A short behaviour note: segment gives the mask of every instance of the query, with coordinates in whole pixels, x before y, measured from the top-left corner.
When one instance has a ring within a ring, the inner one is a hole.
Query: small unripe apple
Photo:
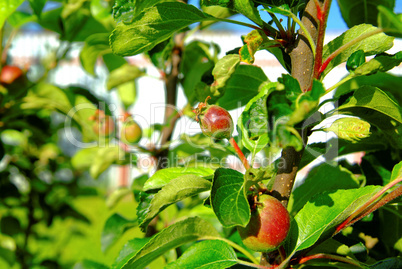
[[[249,249],[260,252],[270,252],[278,248],[283,243],[287,236],[290,226],[290,217],[286,208],[274,197],[266,194],[259,195],[259,199],[251,206],[251,217],[249,222],[246,227],[239,227],[237,228],[243,242]]]
[[[122,126],[120,134],[120,138],[124,143],[129,144],[134,144],[139,142],[142,136],[142,130],[140,126],[132,119],[128,120],[130,121],[125,121],[123,125]]]
[[[93,120],[94,122],[92,126],[93,130],[97,135],[102,136],[108,136],[112,134],[115,128],[115,125],[113,120],[111,116],[105,115],[104,111],[98,109],[93,116],[90,117],[90,120]]]
[[[234,128],[233,121],[229,112],[225,109],[219,106],[215,105],[208,105],[206,101],[210,98],[207,98],[204,103],[200,103],[197,109],[193,110],[196,114],[196,119],[200,124],[201,130],[206,136],[211,137],[217,139],[221,139],[225,138],[227,139],[231,138]]]
[[[23,77],[23,72],[19,67],[15,66],[5,65],[1,70],[0,79],[0,83],[3,85],[9,85],[16,81],[17,80]]]

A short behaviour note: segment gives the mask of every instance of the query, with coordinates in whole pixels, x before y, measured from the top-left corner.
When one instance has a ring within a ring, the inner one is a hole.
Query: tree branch
[[[161,150],[156,154],[157,162],[157,170],[159,170],[167,167],[167,163],[166,163],[169,151],[169,147],[165,146],[171,141],[172,135],[176,122],[180,117],[180,113],[178,113],[176,106],[177,92],[178,82],[178,78],[180,71],[181,56],[182,52],[185,33],[180,33],[175,36],[175,47],[172,52],[171,59],[170,72],[166,78],[165,83],[165,105],[164,126],[161,132]]]
[[[317,45],[319,21],[317,17],[317,12],[316,1],[310,0],[307,4],[302,16],[301,21],[308,34],[301,29],[299,31],[298,36],[293,47],[287,49],[291,52],[289,54],[291,58],[291,75],[297,79],[303,92],[308,91],[313,80],[314,66],[314,62],[315,56],[308,40],[306,36],[308,35],[312,38],[314,43]],[[304,150],[298,152],[293,147],[289,147],[282,150],[281,157],[284,165],[278,168],[277,175],[272,186],[272,193],[286,208],[298,169],[299,164]],[[266,266],[273,263],[279,255],[278,251],[271,253],[262,253],[260,264]],[[302,135],[304,146],[307,141],[306,135]],[[304,132],[307,130],[301,130],[300,133]],[[321,5],[322,5],[322,1],[318,1]]]
[[[299,30],[299,34],[295,44],[295,47],[291,50],[290,55],[292,62],[292,68],[291,72],[292,76],[298,80],[303,91],[307,91],[309,89],[312,82],[314,62],[314,55],[308,41],[305,37],[306,34],[301,30]],[[287,148],[283,149],[281,157],[284,165],[279,168],[272,188],[274,196],[280,200],[283,205],[287,206],[288,200],[291,192],[303,151],[297,152],[292,146]],[[318,36],[318,31],[319,23],[317,17],[317,9],[314,1],[309,1],[303,14],[302,21],[308,31],[314,42],[317,42]],[[302,135],[305,144],[307,139],[305,135]]]

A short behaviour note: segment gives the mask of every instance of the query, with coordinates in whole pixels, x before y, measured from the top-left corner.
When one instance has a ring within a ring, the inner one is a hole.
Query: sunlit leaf
[[[210,237],[219,237],[219,234],[210,223],[197,217],[193,217],[178,222],[169,226],[151,238],[145,245],[126,256],[125,260],[128,261],[120,268],[136,268],[140,269],[143,268],[152,261],[170,249],[176,248],[184,244]]]
[[[113,52],[118,55],[125,56],[135,55],[149,50],[159,43],[169,38],[173,33],[182,29],[194,23],[212,19],[213,17],[201,11],[194,6],[185,4],[180,2],[168,2],[157,4],[140,13],[132,23],[126,25],[124,22],[120,22],[110,36],[110,41]]]
[[[138,221],[134,220],[129,220],[117,213],[115,213],[108,218],[104,226],[101,237],[101,241],[102,251],[104,252],[114,244],[124,233],[126,231],[131,228],[136,226]]]
[[[366,56],[378,54],[384,52],[392,47],[394,38],[386,35],[383,33],[378,33],[354,44],[343,51],[333,59],[331,61],[323,73],[326,74],[336,66],[346,61],[355,51],[362,50]],[[362,35],[376,30],[377,28],[371,25],[366,24],[362,24],[353,27],[342,34],[324,46],[323,55],[323,59],[325,59],[332,53],[342,46]]]
[[[25,1],[23,0],[4,0],[0,2],[0,28],[2,28],[6,19]]]
[[[202,241],[190,247],[184,252],[182,256],[174,262],[169,264],[164,268],[168,269],[172,269],[193,268],[191,269],[206,268],[213,269],[228,268],[232,266],[237,263],[237,257],[232,247],[231,247],[225,242],[218,240],[205,240],[207,241]]]
[[[342,118],[338,119],[332,123],[330,127],[324,129],[325,131],[330,132],[334,132],[338,138],[347,140],[353,143],[355,143],[362,139],[367,137],[371,134],[370,129],[371,125],[367,122],[358,118],[351,117]]]
[[[345,189],[358,188],[359,185],[354,175],[348,170],[340,166],[332,166],[324,163],[320,165],[315,167],[309,172],[304,181],[300,186],[298,186],[293,190],[288,203],[288,209],[291,215],[295,215],[307,202],[312,197],[317,194],[326,191],[341,189]]]
[[[153,189],[157,189],[161,188],[172,180],[179,177],[187,175],[192,175],[202,177],[209,176],[213,174],[215,171],[209,168],[200,167],[196,168],[188,167],[174,167],[172,168],[168,168],[159,170],[152,175],[146,182],[144,185],[144,191],[148,191]]]
[[[311,247],[320,239],[330,238],[335,229],[340,224],[356,210],[372,197],[377,192],[381,189],[381,187],[375,186],[367,186],[363,188],[345,190],[329,191],[313,196],[296,215],[291,224],[291,229],[289,233],[288,240],[285,246],[288,253],[292,253]]]
[[[186,175],[182,175],[178,177],[172,178],[167,184],[163,186],[161,190],[153,195],[151,200],[149,202],[147,207],[140,207],[138,213],[139,221],[141,229],[145,230],[150,221],[158,214],[170,205],[175,203],[188,197],[190,197],[205,191],[208,191],[211,187],[211,181],[200,176],[192,174],[188,174]]]

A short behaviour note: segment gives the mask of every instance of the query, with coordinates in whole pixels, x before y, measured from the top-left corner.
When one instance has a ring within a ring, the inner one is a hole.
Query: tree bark
[[[314,70],[314,55],[309,43],[304,32],[299,30],[298,36],[292,48],[288,48],[291,59],[291,75],[298,80],[302,91],[305,92],[310,89],[313,80]],[[292,147],[283,148],[281,155],[283,165],[279,168],[272,187],[272,193],[286,208],[292,190],[298,169],[299,164],[303,154],[304,148],[298,152]],[[301,20],[310,34],[314,42],[317,43],[318,35],[319,22],[317,18],[317,8],[314,1],[310,0],[307,4],[302,16]],[[264,266],[269,266],[272,264],[277,263],[276,259],[280,256],[278,250],[270,253],[262,253],[260,264]],[[307,142],[306,135],[301,134],[306,131],[301,129],[300,133],[305,146]],[[320,4],[324,1],[319,0]]]

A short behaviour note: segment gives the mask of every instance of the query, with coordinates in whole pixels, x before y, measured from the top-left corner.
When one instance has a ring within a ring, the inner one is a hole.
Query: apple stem
[[[281,257],[281,261],[284,261],[286,258],[286,252],[283,246],[284,245],[280,246],[278,250]]]
[[[229,140],[229,142],[234,148],[237,154],[244,166],[246,170],[250,169],[250,166],[247,159],[241,150],[236,142],[232,136]]]

